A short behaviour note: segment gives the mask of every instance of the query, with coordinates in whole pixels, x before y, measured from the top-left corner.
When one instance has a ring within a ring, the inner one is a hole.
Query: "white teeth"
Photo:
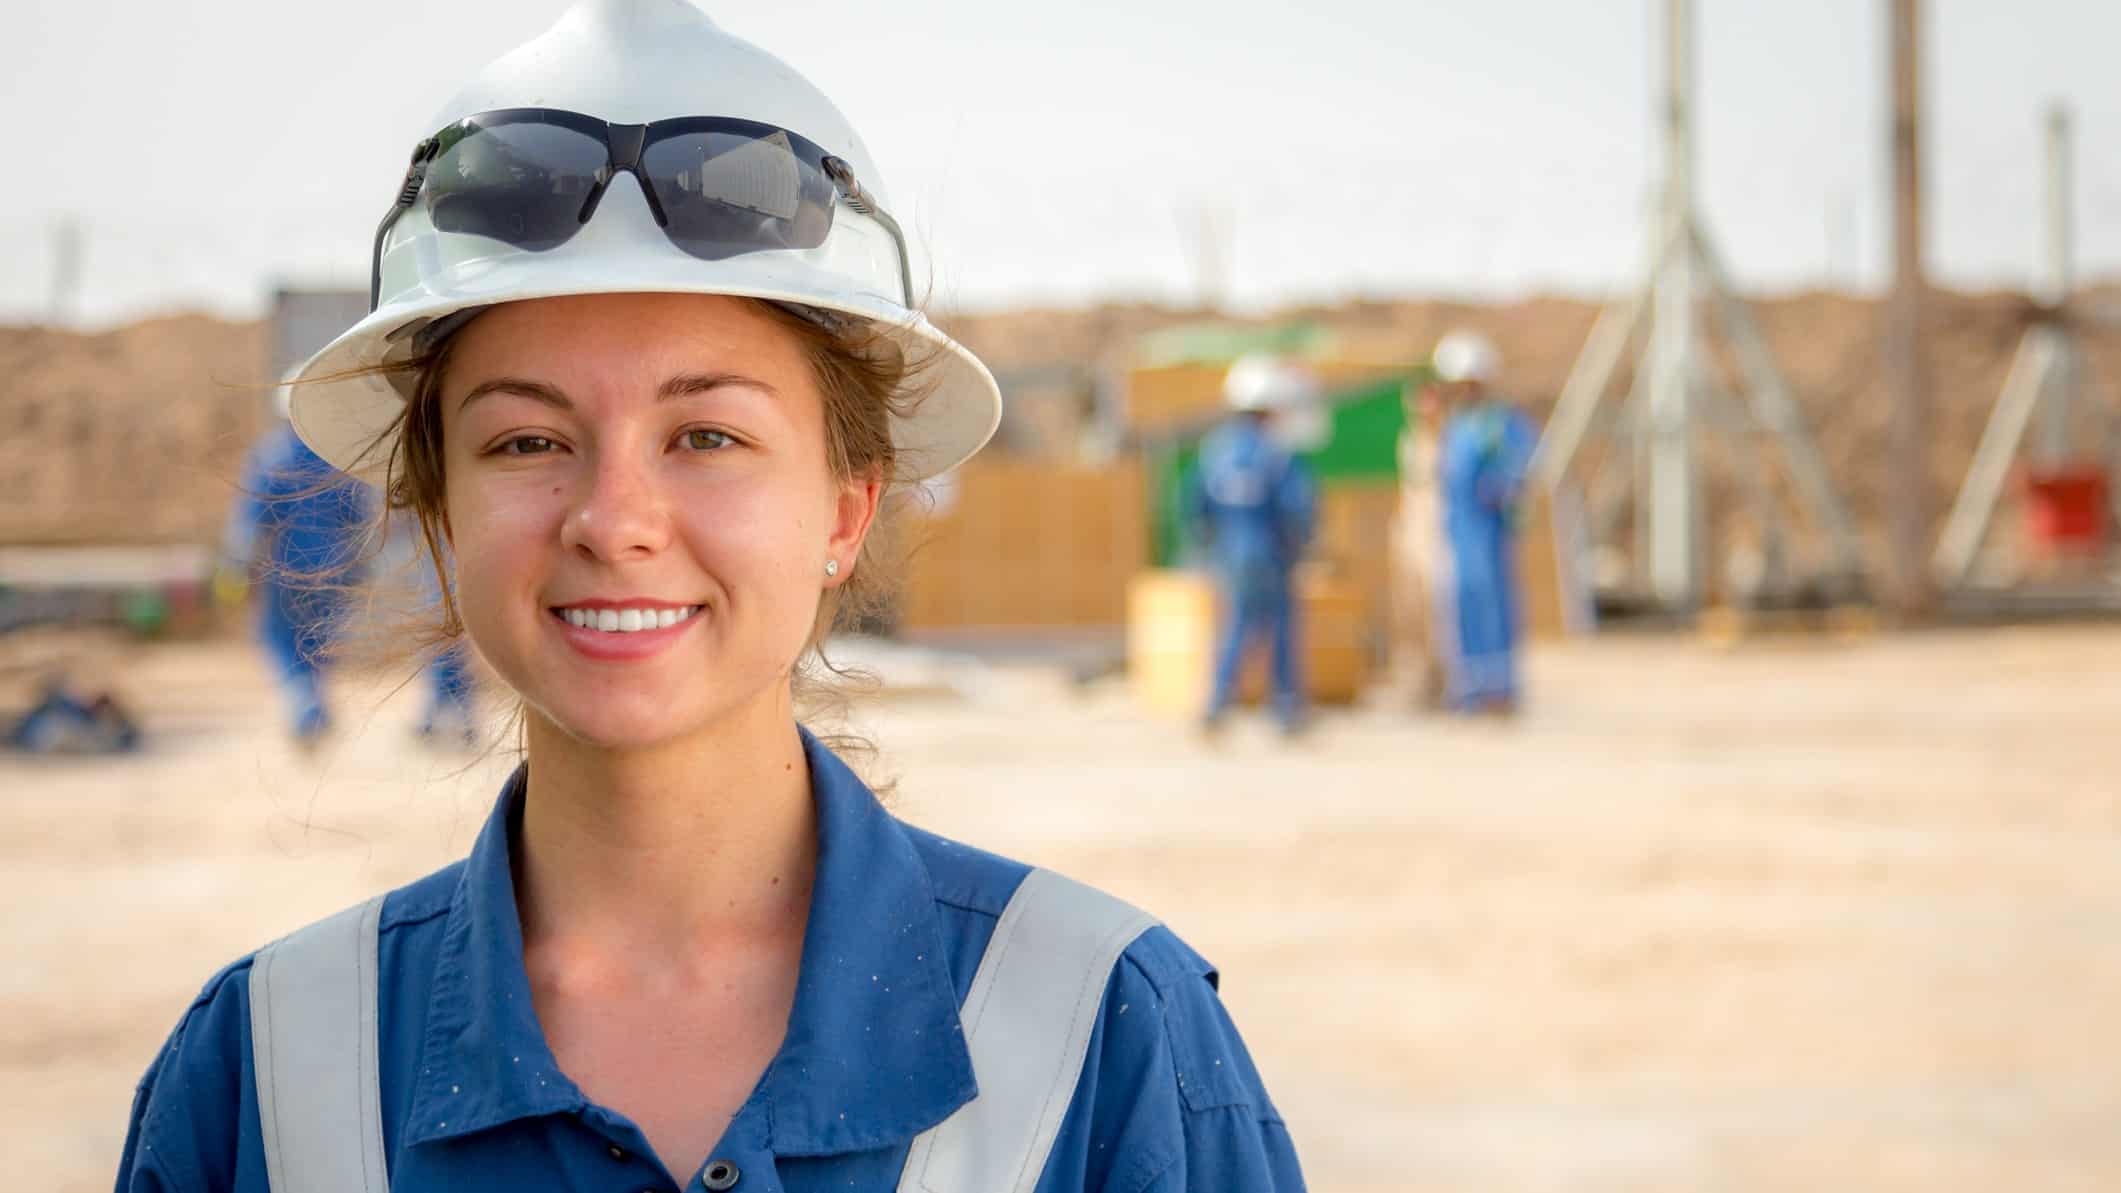
[[[565,608],[560,611],[567,622],[576,627],[614,633],[627,633],[671,627],[699,612],[699,606],[687,606],[679,609],[599,609]]]

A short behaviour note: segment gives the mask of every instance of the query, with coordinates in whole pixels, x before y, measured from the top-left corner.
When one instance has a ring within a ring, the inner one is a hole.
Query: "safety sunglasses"
[[[563,245],[585,226],[617,173],[633,173],[658,224],[676,247],[701,260],[720,260],[759,251],[813,249],[825,243],[840,202],[881,224],[896,242],[904,305],[913,307],[906,242],[898,223],[864,193],[847,162],[799,135],[764,123],[725,117],[680,117],[639,124],[616,124],[571,111],[521,107],[480,113],[454,123],[416,145],[397,199],[377,230],[371,273],[371,312],[380,304],[382,248],[391,229],[402,214],[419,202],[440,231],[492,237],[525,251],[542,252]]]

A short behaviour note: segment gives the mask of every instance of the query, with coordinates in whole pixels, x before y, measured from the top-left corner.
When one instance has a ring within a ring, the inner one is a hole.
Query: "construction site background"
[[[231,498],[242,454],[267,417],[267,325],[179,315],[92,334],[37,327],[0,327],[0,424],[11,429],[0,441],[0,543],[212,542]],[[1238,326],[1313,324],[1331,333],[1338,354],[1411,369],[1446,330],[1468,326],[1492,337],[1506,361],[1504,388],[1538,418],[1550,410],[1600,308],[1593,301],[1544,297],[1494,304],[1429,301],[1379,301],[1287,310],[1246,320],[1147,304],[938,316],[1003,377],[1012,409],[996,454],[1064,459],[1077,453],[1085,380],[1124,373],[1132,347],[1148,332],[1212,319]],[[1864,539],[1869,563],[1884,567],[1888,418],[1880,346],[1882,301],[1830,292],[1758,298],[1755,310]],[[1938,294],[1932,304],[1928,352],[1934,405],[1931,490],[1940,511],[1957,491],[2021,337],[2041,308],[2022,293]],[[2081,426],[2073,441],[2106,459],[2115,451],[2099,423],[2121,381],[2121,328],[2080,328],[2093,386],[2076,410]],[[1709,438],[1703,457],[1714,542],[1731,545],[1755,535],[1726,465],[1753,445],[1741,434]],[[2087,307],[2121,292],[2094,287],[2079,296]],[[1794,527],[1799,551],[1818,545],[1802,524]]]

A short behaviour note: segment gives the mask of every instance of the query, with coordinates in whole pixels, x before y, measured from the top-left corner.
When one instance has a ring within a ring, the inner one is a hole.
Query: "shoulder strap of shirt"
[[[899,1185],[900,1193],[1027,1193],[1036,1185],[1075,1090],[1109,976],[1123,951],[1156,921],[1145,913],[1100,891],[1046,870],[1034,869],[1025,877],[1000,917],[960,1013],[979,1093],[947,1119],[914,1139]]]
[[[960,1014],[980,1094],[947,1119],[914,1139],[902,1175],[900,1193],[1027,1193],[1036,1185],[1073,1096],[1109,976],[1123,951],[1157,921],[1123,901],[1049,871],[1033,869],[1021,883],[998,921]],[[254,1069],[268,1180],[272,1193],[388,1193],[381,1132],[377,1015],[380,896],[269,944],[253,961],[250,983]]]
[[[272,1193],[387,1193],[388,1183],[381,1129],[377,1010],[379,922],[384,897],[379,897],[299,930],[263,948],[253,959],[249,980],[254,1072],[267,1176]]]

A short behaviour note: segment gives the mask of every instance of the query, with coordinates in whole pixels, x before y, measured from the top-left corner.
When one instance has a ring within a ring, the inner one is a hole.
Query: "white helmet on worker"
[[[1308,369],[1280,357],[1269,354],[1248,354],[1233,362],[1225,376],[1223,394],[1226,403],[1231,409],[1247,412],[1268,412],[1293,408],[1317,400],[1320,390],[1317,380]]]
[[[1446,383],[1475,382],[1485,385],[1493,385],[1500,370],[1500,355],[1492,342],[1480,334],[1469,331],[1455,331],[1441,338],[1432,354],[1431,365],[1438,380]]]
[[[869,322],[924,368],[925,399],[892,425],[901,481],[940,474],[977,452],[998,425],[1002,400],[992,376],[974,355],[930,324],[916,308],[906,248],[868,151],[842,114],[819,90],[774,56],[720,29],[686,0],[580,0],[547,32],[489,65],[424,128],[396,202],[376,237],[370,314],[305,364],[291,407],[296,430],[324,459],[354,474],[377,480],[394,446],[385,439],[411,384],[404,374],[343,376],[412,358],[486,306],[537,297],[630,292],[723,294],[765,298],[829,325],[844,317]]]

